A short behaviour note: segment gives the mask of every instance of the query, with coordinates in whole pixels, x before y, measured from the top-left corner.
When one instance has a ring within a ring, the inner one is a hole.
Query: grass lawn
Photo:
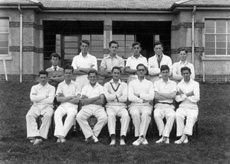
[[[127,146],[122,147],[118,145],[113,147],[109,146],[108,132],[105,127],[99,137],[100,143],[96,144],[86,144],[81,133],[74,137],[70,137],[67,143],[59,144],[55,143],[55,138],[50,135],[50,139],[44,142],[40,145],[34,146],[26,139],[26,125],[25,116],[31,105],[29,98],[30,88],[34,83],[0,82],[0,164],[49,163],[61,163],[65,164],[80,163],[162,163],[167,163],[171,164],[175,163],[188,164],[196,163],[205,164],[226,164],[230,163],[230,84],[201,84],[201,100],[199,104],[200,111],[199,120],[199,138],[191,137],[189,144],[177,145],[173,144],[175,139],[171,139],[171,144],[167,145],[164,144],[158,145],[154,142],[159,138],[151,132],[148,136],[149,145],[136,147],[130,145],[134,140],[134,136],[128,136]]]

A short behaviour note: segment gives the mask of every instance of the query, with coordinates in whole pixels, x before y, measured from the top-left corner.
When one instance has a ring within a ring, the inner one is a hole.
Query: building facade
[[[153,50],[153,44],[157,39],[164,43],[164,53],[172,58],[173,63],[179,61],[178,54],[180,49],[183,48],[189,50],[189,57],[188,61],[194,63],[196,75],[196,80],[206,82],[230,82],[230,1],[226,0],[163,0],[159,1],[155,0],[119,0],[115,1],[103,0],[73,0],[69,1],[61,0],[0,0],[0,79],[5,81],[5,71],[9,80],[15,80],[24,81],[33,79],[38,73],[39,70],[45,69],[50,66],[49,56],[53,52],[58,52],[61,56],[61,62],[63,67],[66,63],[71,63],[73,57],[79,53],[79,44],[82,39],[86,39],[90,41],[90,53],[96,56],[99,64],[105,53],[106,55],[109,51],[109,41],[114,40],[119,42],[118,54],[125,59],[132,55],[131,44],[135,41],[142,43],[142,49],[141,53],[148,58],[154,55]]]

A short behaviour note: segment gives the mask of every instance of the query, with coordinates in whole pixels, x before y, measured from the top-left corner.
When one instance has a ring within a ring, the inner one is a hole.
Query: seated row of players
[[[56,141],[62,143],[66,141],[65,137],[73,124],[75,118],[80,126],[87,141],[91,140],[98,143],[98,136],[103,126],[108,122],[108,127],[111,138],[111,145],[115,145],[115,127],[116,115],[121,117],[121,122],[120,145],[125,145],[125,139],[130,120],[128,112],[130,113],[135,130],[135,136],[137,140],[133,142],[133,145],[148,144],[146,137],[146,133],[151,120],[152,106],[153,99],[156,100],[154,113],[154,117],[161,137],[156,143],[169,143],[169,137],[175,118],[177,123],[177,135],[182,137],[174,143],[178,144],[189,142],[187,135],[192,135],[192,130],[198,115],[198,108],[196,103],[199,101],[199,84],[190,78],[191,74],[190,68],[186,67],[181,68],[181,73],[183,77],[182,81],[177,84],[169,79],[170,68],[166,65],[162,65],[160,69],[162,78],[153,84],[151,81],[144,79],[148,68],[143,64],[138,64],[136,68],[137,78],[129,83],[128,88],[126,83],[120,81],[121,70],[120,67],[112,67],[112,78],[109,82],[105,83],[104,87],[97,83],[97,71],[93,69],[88,72],[89,85],[84,86],[82,90],[75,82],[71,80],[74,71],[73,67],[67,65],[64,69],[64,81],[59,84],[56,93],[57,101],[61,102],[54,115],[55,125],[55,130],[54,134],[58,139]],[[27,136],[31,141],[35,145],[39,144],[43,139],[47,139],[48,131],[51,122],[51,118],[53,113],[52,104],[54,97],[55,88],[48,83],[48,72],[39,72],[40,83],[32,87],[30,95],[31,101],[34,101],[33,105],[26,116],[27,124]],[[89,125],[87,119],[93,115],[97,118],[97,122],[93,129]],[[42,125],[38,131],[36,119],[39,115],[43,115]],[[178,101],[182,101],[175,113],[173,102],[174,98]],[[103,106],[104,102],[104,95],[108,103],[106,105],[106,113]],[[82,106],[81,110],[77,113],[78,103],[81,102]],[[126,104],[127,98],[131,102],[127,110]],[[65,122],[63,124],[62,117],[67,114]],[[166,124],[164,125],[163,120],[164,116],[166,119]],[[184,118],[187,117],[186,125],[184,125]]]

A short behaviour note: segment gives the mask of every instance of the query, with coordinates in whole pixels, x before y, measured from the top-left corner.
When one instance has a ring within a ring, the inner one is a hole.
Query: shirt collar
[[[112,78],[110,81],[111,83],[115,84],[114,80]],[[122,83],[121,82],[121,80],[119,78],[118,84]]]
[[[84,57],[82,54],[82,53],[81,51],[79,55],[82,57]],[[87,57],[90,55],[88,51],[87,54],[85,57]]]
[[[192,83],[190,82],[194,80],[190,78],[190,81],[187,83],[186,83],[183,78],[181,81],[181,82],[186,84]]]
[[[109,54],[105,57],[107,58],[111,58],[111,55]],[[118,58],[117,53],[114,57],[114,58]]]
[[[167,80],[166,84],[171,82],[171,80],[169,78],[168,81]],[[165,83],[165,82],[161,77],[160,81]]]
[[[90,84],[89,84],[91,88],[96,88],[101,85],[97,82],[94,87]]]
[[[138,58],[134,57],[134,55],[130,56],[133,58],[138,59],[144,57],[140,54]]]
[[[58,71],[60,67],[58,66],[56,66],[56,71]],[[54,70],[54,66],[52,64],[51,69]]]
[[[181,64],[186,65],[188,64],[187,60],[183,63],[181,62],[183,61],[180,61],[180,65],[183,65]]]
[[[39,88],[46,87],[48,86],[48,81],[45,86],[44,84],[44,86],[39,83]]]

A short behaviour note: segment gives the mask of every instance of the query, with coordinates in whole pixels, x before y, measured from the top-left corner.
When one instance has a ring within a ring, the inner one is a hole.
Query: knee
[[[108,118],[114,119],[115,118],[115,114],[113,114],[109,113],[108,116]]]

